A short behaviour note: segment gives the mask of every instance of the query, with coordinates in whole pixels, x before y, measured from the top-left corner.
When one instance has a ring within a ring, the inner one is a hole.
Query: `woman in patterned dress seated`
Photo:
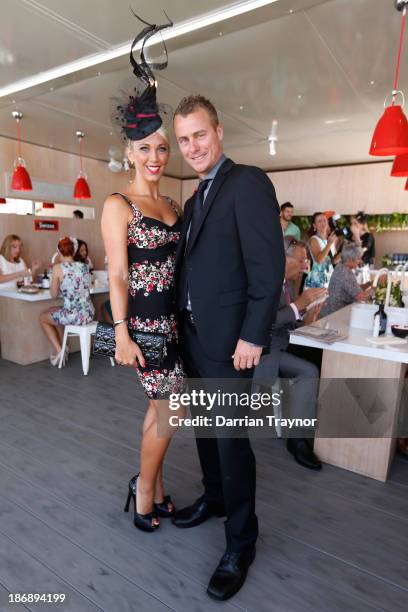
[[[61,294],[64,301],[62,308],[53,307],[41,313],[39,319],[43,330],[54,352],[50,355],[50,362],[54,367],[59,362],[62,346],[63,325],[86,325],[93,320],[95,312],[90,296],[91,278],[88,265],[81,262],[74,261],[74,256],[77,246],[72,238],[64,237],[58,242],[58,250],[60,263],[54,265],[50,290],[51,297],[56,298]],[[67,355],[68,349],[63,361],[64,366]]]

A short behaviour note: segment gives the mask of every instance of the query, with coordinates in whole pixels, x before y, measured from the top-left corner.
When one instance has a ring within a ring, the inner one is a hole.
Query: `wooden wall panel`
[[[29,262],[33,258],[40,259],[46,266],[55,250],[59,235],[73,235],[82,239],[88,243],[91,258],[96,268],[102,269],[104,260],[104,252],[100,230],[100,221],[103,203],[107,195],[114,192],[127,190],[128,177],[123,174],[114,174],[108,170],[106,162],[85,158],[84,163],[93,198],[83,203],[95,206],[95,220],[60,219],[60,232],[34,232],[34,216],[0,215],[0,243],[7,234],[12,233],[18,234],[24,240],[24,250],[23,255]],[[77,177],[79,166],[79,156],[34,145],[23,143],[23,155],[32,178],[57,183],[74,183]],[[0,137],[0,197],[3,193],[5,172],[11,171],[16,153],[16,141]],[[164,177],[161,184],[162,193],[171,197],[179,202],[181,198],[181,182],[177,179]],[[25,198],[29,199],[29,192],[26,192]],[[74,211],[76,205],[72,205]]]

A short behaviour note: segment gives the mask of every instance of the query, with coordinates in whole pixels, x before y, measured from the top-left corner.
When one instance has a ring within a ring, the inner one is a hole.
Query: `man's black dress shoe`
[[[295,439],[297,438],[288,438],[287,441],[287,449],[294,457],[297,462],[301,465],[310,469],[315,470],[319,470],[323,467],[321,463],[314,453],[307,440],[303,438]]]
[[[240,553],[227,551],[223,556],[210,581],[207,590],[207,594],[213,599],[223,601],[228,599],[238,592],[244,583],[247,575],[248,569],[255,557],[255,545],[249,551]]]
[[[218,517],[225,516],[225,510],[219,505],[206,501],[203,495],[195,501],[192,505],[177,511],[176,512],[172,521],[175,526],[182,528],[187,528],[194,527],[204,522],[212,516],[216,516]]]

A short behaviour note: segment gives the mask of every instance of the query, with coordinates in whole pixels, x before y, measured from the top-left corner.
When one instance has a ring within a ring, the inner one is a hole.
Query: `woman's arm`
[[[108,260],[108,268],[110,291],[110,301],[114,321],[127,319],[128,311],[128,266],[127,243],[128,224],[131,218],[131,209],[121,196],[113,195],[106,199],[102,215],[101,226],[105,250]],[[127,365],[135,365],[137,358],[141,365],[145,365],[142,353],[139,348],[131,339],[128,332],[127,323],[123,322],[115,327],[116,349],[115,357],[118,362]]]
[[[51,285],[50,288],[50,293],[53,298],[57,298],[59,294],[60,290],[60,285],[62,278],[62,270],[60,264],[55,264],[53,268],[52,279]]]
[[[23,278],[26,273],[27,273],[27,269],[23,270],[21,270],[17,272],[6,274],[2,274],[0,271],[0,283],[8,282],[9,281],[16,280],[20,278]]]
[[[336,236],[333,232],[329,237],[326,245],[321,251],[320,245],[317,239],[311,238],[309,242],[309,248],[312,253],[314,260],[319,264],[323,262],[329,254],[332,244],[336,241]]]

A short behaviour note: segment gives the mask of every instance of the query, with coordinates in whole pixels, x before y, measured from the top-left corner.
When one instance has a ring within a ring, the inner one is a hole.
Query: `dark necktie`
[[[194,199],[193,206],[189,235],[186,250],[188,250],[196,233],[197,229],[199,225],[202,213],[204,201],[204,194],[207,187],[211,179],[205,179],[200,182]]]
[[[291,297],[289,287],[287,282],[285,279],[283,287],[285,300],[286,305],[290,305],[291,301]]]
[[[193,202],[193,209],[190,224],[187,243],[185,253],[186,254],[193,241],[196,232],[198,228],[202,212],[204,201],[204,194],[210,180],[207,179],[200,182]],[[178,284],[178,308],[181,309],[186,308],[188,301],[188,267],[185,256],[181,269]]]

